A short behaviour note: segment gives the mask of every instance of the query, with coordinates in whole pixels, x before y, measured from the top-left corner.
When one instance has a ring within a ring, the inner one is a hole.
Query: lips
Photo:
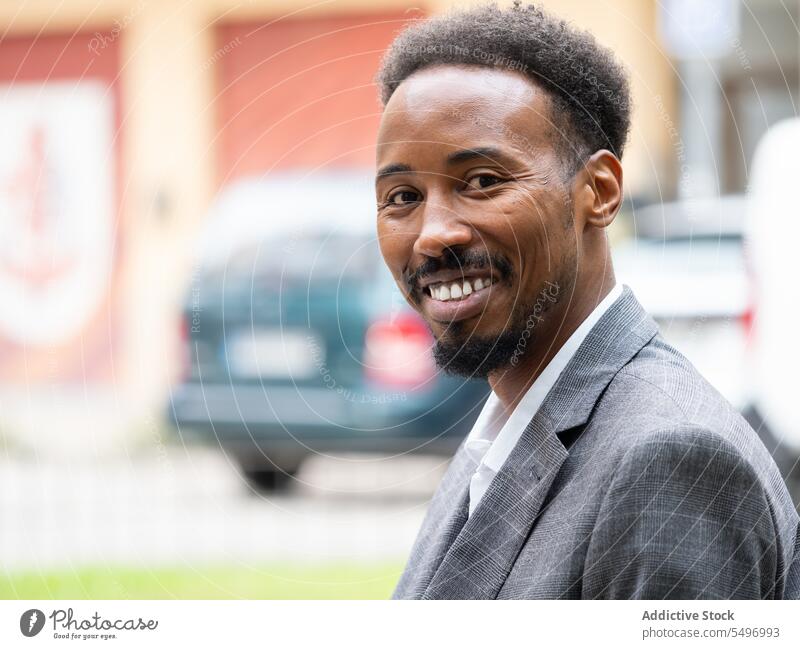
[[[505,257],[499,254],[491,255],[484,252],[461,252],[457,254],[451,250],[452,258],[426,260],[407,281],[411,289],[414,301],[426,319],[444,324],[473,317],[482,313],[486,306],[491,295],[501,288],[501,279],[503,284],[511,280],[512,270],[511,265]]]

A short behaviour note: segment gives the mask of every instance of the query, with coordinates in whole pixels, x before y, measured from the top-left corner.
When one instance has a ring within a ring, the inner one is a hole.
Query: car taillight
[[[745,335],[745,342],[746,346],[750,347],[754,338],[753,331],[756,324],[755,320],[756,318],[757,303],[756,298],[757,294],[755,274],[749,248],[746,242],[742,245],[742,254],[746,280],[747,301],[747,305],[738,318]]]
[[[739,318],[740,324],[745,334],[746,344],[750,344],[753,337],[753,329],[755,321],[755,307],[752,303],[740,314]]]
[[[391,319],[379,320],[371,324],[366,332],[364,365],[367,378],[382,385],[409,388],[417,388],[432,387],[431,379],[435,376],[436,369],[431,350],[433,339],[425,324],[415,313],[402,313]]]
[[[190,378],[191,372],[191,352],[190,343],[189,324],[186,317],[182,315],[179,319],[178,362],[177,381],[186,381]]]

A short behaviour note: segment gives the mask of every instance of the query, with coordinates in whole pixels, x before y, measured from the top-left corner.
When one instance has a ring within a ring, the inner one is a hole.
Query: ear
[[[612,152],[603,149],[596,152],[590,157],[575,176],[572,187],[575,218],[581,220],[584,226],[604,228],[612,223],[622,203],[623,191],[623,176],[621,162]]]

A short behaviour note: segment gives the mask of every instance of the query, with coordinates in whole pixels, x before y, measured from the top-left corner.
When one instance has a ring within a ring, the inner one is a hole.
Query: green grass
[[[315,565],[268,564],[250,567],[222,565],[144,569],[123,567],[90,567],[65,570],[0,575],[0,599],[388,599],[402,569],[402,564],[349,564],[338,563]]]

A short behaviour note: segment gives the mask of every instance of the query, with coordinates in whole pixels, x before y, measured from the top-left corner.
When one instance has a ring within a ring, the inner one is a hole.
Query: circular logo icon
[[[38,634],[44,626],[45,622],[45,614],[40,610],[35,608],[25,611],[20,618],[20,629],[23,635],[27,637],[32,637]]]

